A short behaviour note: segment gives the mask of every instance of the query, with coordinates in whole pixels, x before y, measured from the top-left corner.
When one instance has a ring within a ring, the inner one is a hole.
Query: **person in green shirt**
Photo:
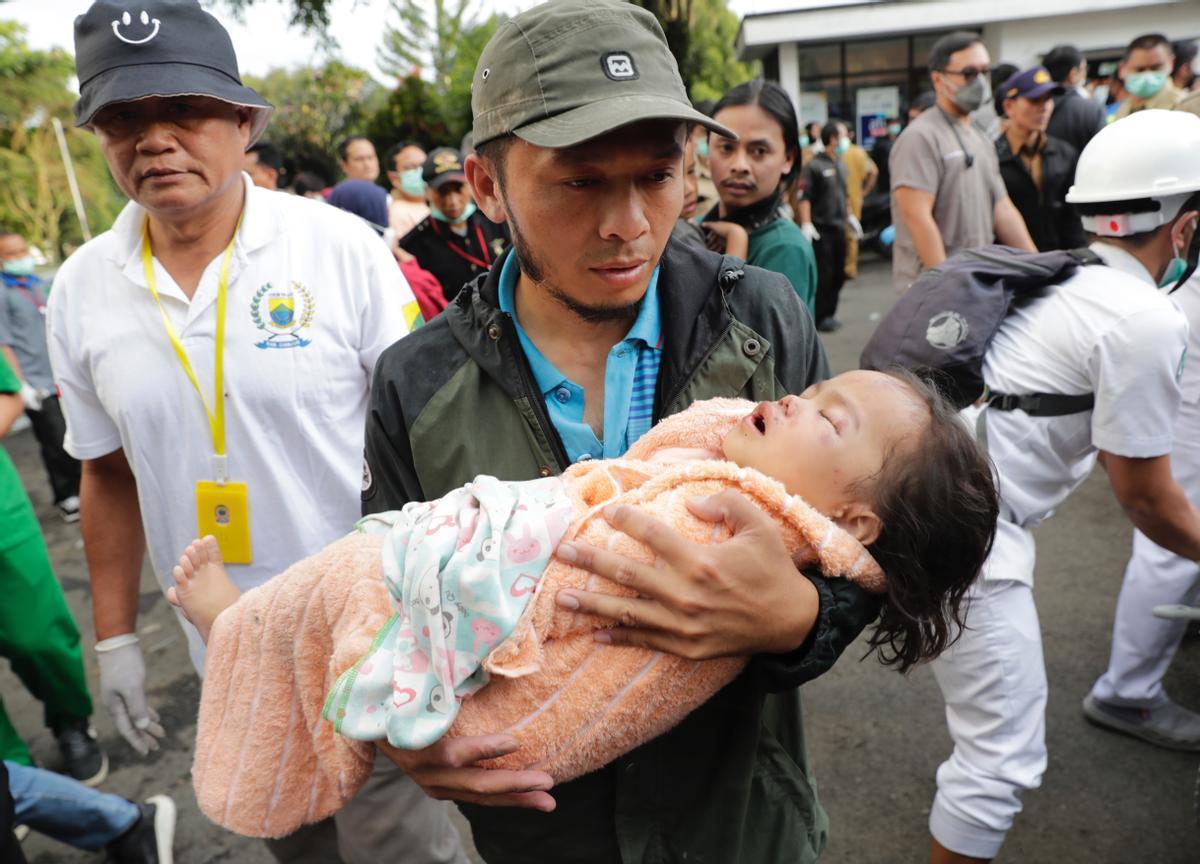
[[[87,687],[81,652],[80,635],[52,569],[40,527],[16,469],[5,450],[0,447],[0,597],[0,653],[29,690],[44,705],[46,725],[54,731],[62,754],[65,773],[88,785],[97,785],[107,776],[107,757],[97,744],[89,722],[93,707]],[[21,382],[5,358],[0,354],[0,438],[24,410],[20,397]],[[25,765],[33,765],[28,748],[12,725],[0,701],[0,758]]]
[[[738,140],[710,134],[710,163],[720,202],[706,216],[701,225],[713,240],[709,247],[724,251],[726,238],[738,225],[749,234],[747,263],[785,275],[810,311],[813,307],[818,279],[813,246],[791,219],[781,211],[782,197],[801,167],[797,116],[788,95],[778,84],[758,79],[733,87],[716,105],[713,118],[737,134]]]

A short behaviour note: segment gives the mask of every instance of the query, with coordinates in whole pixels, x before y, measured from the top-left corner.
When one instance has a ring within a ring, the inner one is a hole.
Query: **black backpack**
[[[891,308],[865,347],[860,358],[860,368],[878,370],[899,366],[935,380],[959,409],[981,401],[996,410],[1021,410],[1035,416],[1058,416],[1091,410],[1094,403],[1094,395],[1004,394],[988,391],[982,376],[983,357],[1006,315],[1016,305],[1041,296],[1085,265],[1104,263],[1088,249],[1031,253],[999,245],[990,245],[960,252],[920,276]]]

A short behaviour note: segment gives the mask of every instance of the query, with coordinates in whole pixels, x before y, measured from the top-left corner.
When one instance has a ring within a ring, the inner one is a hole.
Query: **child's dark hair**
[[[918,442],[888,455],[879,473],[870,479],[867,492],[882,523],[882,531],[869,550],[886,575],[887,591],[878,622],[868,638],[869,652],[878,651],[881,662],[904,672],[919,662],[937,657],[957,639],[964,622],[963,598],[977,576],[992,547],[999,507],[999,498],[988,457],[971,430],[935,386],[905,369],[891,369],[885,373],[907,385],[923,401],[929,416]]]

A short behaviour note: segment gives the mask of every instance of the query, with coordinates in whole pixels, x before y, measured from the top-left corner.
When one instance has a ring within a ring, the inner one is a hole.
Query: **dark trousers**
[[[836,225],[815,225],[821,237],[813,243],[818,279],[815,301],[814,318],[818,324],[827,319],[834,317],[837,309],[839,294],[845,280],[846,239],[844,226]]]
[[[26,411],[40,446],[42,460],[48,473],[55,503],[79,495],[81,465],[63,449],[66,427],[58,396],[49,396],[43,401],[40,411]]]

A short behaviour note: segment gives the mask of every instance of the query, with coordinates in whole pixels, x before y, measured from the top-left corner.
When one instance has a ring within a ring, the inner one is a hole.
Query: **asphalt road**
[[[1031,864],[1071,862],[1173,864],[1200,860],[1200,833],[1191,804],[1200,756],[1164,751],[1088,726],[1079,712],[1080,700],[1106,665],[1113,608],[1129,547],[1130,529],[1113,501],[1102,474],[1092,478],[1038,533],[1037,594],[1051,691],[1047,723],[1050,763],[1042,788],[1030,794],[997,862]],[[824,862],[831,864],[887,864],[927,860],[927,816],[937,767],[950,751],[940,699],[931,674],[923,668],[906,677],[884,669],[854,646],[831,673],[805,687],[808,746],[832,826]],[[142,760],[122,742],[99,706],[94,720],[113,767],[103,789],[135,799],[167,791],[180,807],[175,860],[181,864],[272,862],[261,843],[230,835],[209,823],[197,810],[188,780],[199,684],[187,656],[184,640],[151,575],[143,573],[140,626],[149,672],[149,695],[169,733],[162,750]],[[4,441],[25,480],[43,524],[55,567],[82,631],[93,694],[98,693],[87,580],[78,528],[62,524],[53,510],[32,436],[26,431]],[[835,371],[856,367],[858,351],[891,301],[889,269],[875,261],[844,292],[840,317],[847,326],[824,339]],[[14,722],[30,741],[37,758],[50,768],[58,763],[53,739],[41,726],[41,710],[4,665],[0,663],[0,693]],[[1168,690],[1181,703],[1200,709],[1200,640],[1186,640],[1168,677]],[[32,834],[23,845],[32,864],[73,864],[101,859]]]

